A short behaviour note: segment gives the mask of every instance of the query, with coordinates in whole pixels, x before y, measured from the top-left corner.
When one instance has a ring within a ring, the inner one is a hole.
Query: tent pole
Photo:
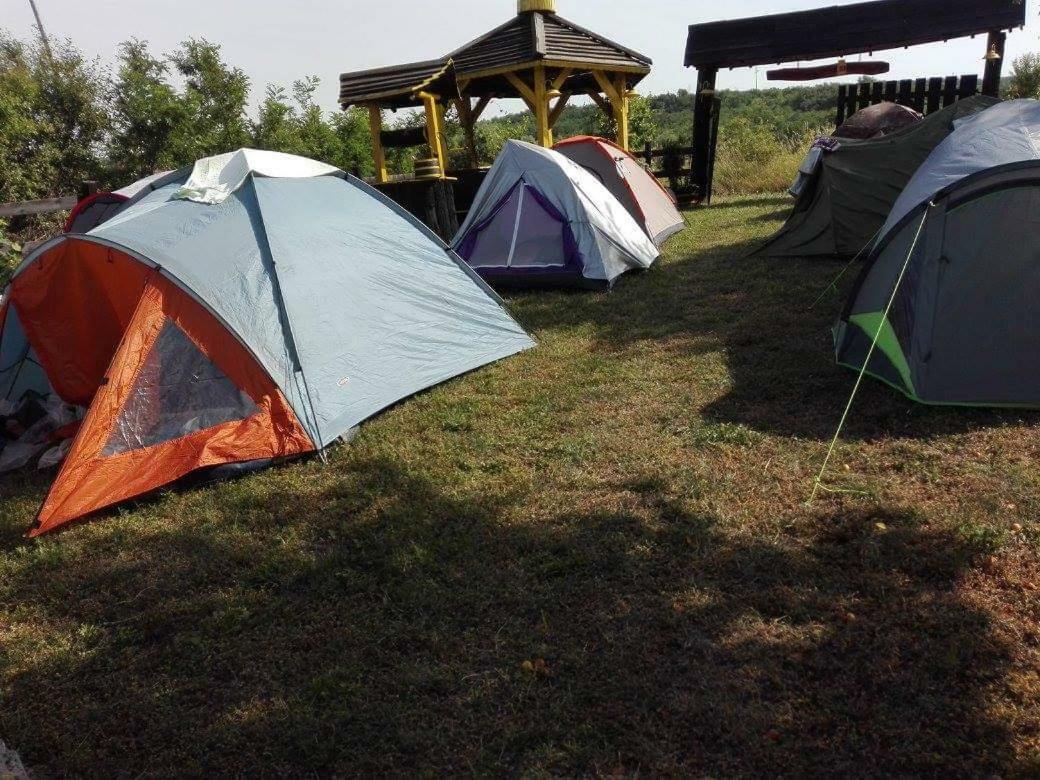
[[[882,318],[863,363],[849,399],[820,470],[815,480],[812,493],[806,504],[811,505],[821,489],[829,490],[823,486],[822,481],[847,420],[857,394],[861,386],[871,359],[875,351],[882,330],[888,318],[903,280],[905,276],[934,203],[930,202],[926,208],[909,251],[894,286]]]

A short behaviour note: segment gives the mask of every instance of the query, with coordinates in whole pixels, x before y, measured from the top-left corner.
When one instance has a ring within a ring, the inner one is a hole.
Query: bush
[[[780,139],[769,127],[739,118],[727,123],[721,130],[715,169],[714,194],[722,196],[766,192],[782,192],[790,186],[812,140],[826,131],[808,130],[795,136]]]
[[[1016,58],[1013,62],[1010,82],[1005,92],[1005,97],[1009,99],[1040,99],[1040,54],[1028,53]]]

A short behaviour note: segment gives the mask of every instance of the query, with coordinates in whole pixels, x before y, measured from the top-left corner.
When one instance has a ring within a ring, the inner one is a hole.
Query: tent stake
[[[811,505],[821,489],[828,489],[821,483],[833,455],[866,372],[870,361],[876,348],[882,329],[887,321],[894,302],[928,218],[931,209],[935,204],[930,202],[926,208],[907,256],[896,282],[880,323],[877,329],[850,396],[819,473],[816,477],[812,493],[806,505]]]

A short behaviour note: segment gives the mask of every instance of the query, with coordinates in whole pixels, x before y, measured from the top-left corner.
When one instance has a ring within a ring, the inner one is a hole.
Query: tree
[[[353,107],[346,111],[334,113],[331,120],[333,131],[339,139],[339,158],[329,161],[343,170],[362,176],[371,176],[374,172],[374,163],[372,157],[371,133],[369,127],[367,110],[359,107]]]
[[[115,181],[125,183],[158,171],[178,168],[190,161],[190,150],[178,147],[189,135],[187,128],[189,113],[183,99],[168,82],[169,63],[152,57],[145,42],[132,40],[121,44],[118,75],[111,91],[112,119],[112,135],[107,154]]]
[[[1009,99],[1021,99],[1025,98],[1040,99],[1040,54],[1028,53],[1016,58],[1013,62],[1010,83],[1005,92],[1005,96]]]
[[[251,125],[253,145],[259,148],[299,155],[326,162],[347,171],[364,174],[371,171],[370,137],[366,119],[359,108],[327,116],[313,99],[321,81],[313,76],[294,82],[292,90],[293,96],[290,100],[284,88],[270,85],[255,122]]]
[[[109,122],[105,97],[108,85],[107,74],[96,61],[88,62],[69,42],[57,42],[52,46],[53,56],[49,56],[39,44],[24,44],[0,32],[0,195],[0,199],[30,199],[73,191],[83,179],[96,179],[103,173],[103,153]]]
[[[203,39],[189,39],[170,58],[177,71],[186,80],[182,98],[188,118],[178,128],[178,136],[172,140],[174,148],[192,160],[232,151],[247,145],[250,137],[248,120],[246,114],[249,92],[250,79],[240,69],[231,67],[222,60],[220,47]]]
[[[634,149],[641,148],[648,141],[652,143],[657,140],[659,132],[651,103],[646,97],[638,96],[629,100],[629,148]],[[612,138],[617,138],[617,128],[615,120],[600,110],[597,119],[597,135]]]
[[[25,47],[20,43],[0,33],[0,201],[23,200],[41,197],[49,191],[58,155],[58,148],[46,141],[50,126],[41,126],[35,107],[41,102],[39,85],[26,58]]]
[[[89,61],[68,41],[59,41],[51,44],[52,56],[48,56],[39,43],[29,46],[31,67],[39,87],[36,115],[42,126],[48,126],[47,142],[58,150],[50,191],[58,193],[75,192],[82,180],[105,179],[104,150],[110,125],[110,120],[106,98],[109,90],[109,74],[98,60]]]

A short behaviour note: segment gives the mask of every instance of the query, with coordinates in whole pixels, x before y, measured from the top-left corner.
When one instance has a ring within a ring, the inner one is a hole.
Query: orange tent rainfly
[[[674,196],[629,153],[609,140],[590,136],[577,136],[557,143],[553,148],[596,176],[624,206],[657,246],[661,247],[668,238],[682,230],[686,223],[678,210]]]
[[[268,461],[322,450],[369,416],[412,393],[534,345],[493,294],[453,253],[411,216],[362,183],[329,166],[281,154],[246,150],[203,161],[132,199],[118,215],[86,234],[69,233],[41,247],[20,266],[0,302],[0,409],[10,411],[30,397],[88,409],[81,425],[66,425],[49,436],[74,435],[63,464],[30,533],[36,535],[169,484],[199,469]]]

